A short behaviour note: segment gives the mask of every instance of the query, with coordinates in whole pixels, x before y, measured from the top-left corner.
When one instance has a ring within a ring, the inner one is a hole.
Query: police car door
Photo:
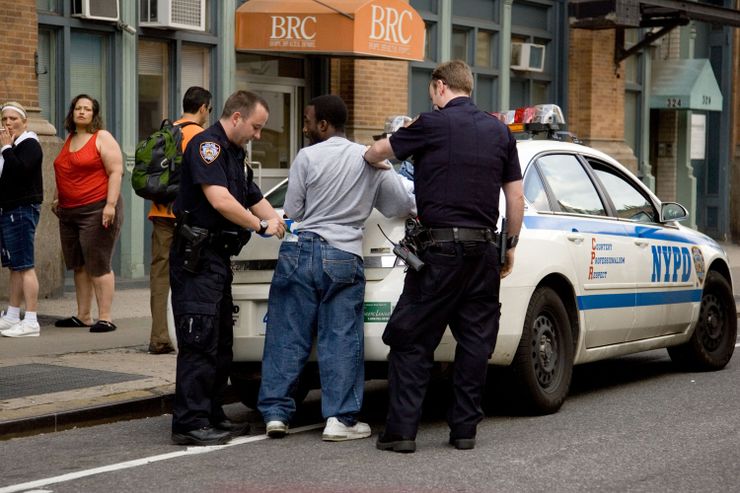
[[[629,257],[632,246],[624,225],[616,217],[610,216],[611,210],[607,199],[596,185],[598,181],[586,164],[573,154],[551,154],[537,157],[536,164],[549,190],[553,211],[573,259],[578,285],[576,289],[578,306],[581,316],[586,347],[596,347],[623,342],[632,328],[635,315],[635,264]]]
[[[609,165],[593,158],[588,158],[589,163],[608,194],[617,215],[624,224],[633,245],[633,252],[629,257],[637,264],[635,324],[627,339],[636,340],[684,331],[691,319],[692,305],[686,295],[692,284],[693,269],[691,263],[690,246],[685,243],[676,226],[660,224],[658,211],[647,193],[629,176]]]

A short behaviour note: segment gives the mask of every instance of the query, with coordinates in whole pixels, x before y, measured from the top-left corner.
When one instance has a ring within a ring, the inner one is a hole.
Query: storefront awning
[[[653,64],[650,108],[665,109],[715,111],[721,111],[723,99],[720,89],[708,59],[675,59]]]
[[[425,25],[419,14],[405,2],[396,0],[249,0],[236,10],[236,50],[245,51],[324,54],[334,56],[352,56],[420,61],[424,59]]]

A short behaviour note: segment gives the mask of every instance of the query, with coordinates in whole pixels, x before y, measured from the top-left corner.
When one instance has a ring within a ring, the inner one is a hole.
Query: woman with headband
[[[0,319],[0,335],[8,337],[40,336],[40,328],[37,318],[37,306],[39,285],[34,266],[34,237],[40,214],[40,209],[43,198],[42,165],[43,157],[41,145],[36,134],[27,130],[27,115],[24,107],[16,102],[8,102],[1,106],[0,151],[0,255],[2,266],[10,269],[10,293],[8,309]],[[25,303],[25,316],[21,321],[20,314],[21,301]]]
[[[115,282],[111,262],[115,245],[118,239],[123,219],[123,205],[120,194],[123,171],[123,159],[120,147],[110,132],[104,130],[98,101],[82,93],[72,100],[63,125],[69,134],[60,153],[54,161],[57,195],[52,204],[52,211],[58,216],[62,249],[67,269],[73,270],[77,304],[77,315],[54,322],[57,327],[90,327],[90,332],[110,332],[117,328],[112,322],[111,311]],[[98,319],[94,324],[91,309],[93,293],[97,301]]]

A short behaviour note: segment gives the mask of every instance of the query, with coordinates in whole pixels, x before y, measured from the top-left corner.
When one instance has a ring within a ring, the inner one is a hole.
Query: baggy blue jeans
[[[294,414],[296,405],[292,396],[303,368],[310,354],[314,336],[316,336],[322,395],[322,411],[324,418],[335,417],[348,426],[355,424],[362,405],[364,378],[364,332],[363,309],[365,282],[363,260],[354,254],[334,248],[318,235],[310,232],[299,233],[297,241],[283,241],[269,294],[266,335],[262,366],[262,381],[259,395],[258,408],[266,422],[276,420],[288,423]]]

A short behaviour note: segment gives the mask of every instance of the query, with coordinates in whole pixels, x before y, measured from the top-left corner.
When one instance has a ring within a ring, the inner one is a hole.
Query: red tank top
[[[81,149],[75,152],[70,152],[71,134],[67,139],[60,153],[54,161],[54,167],[60,207],[67,208],[83,206],[103,200],[107,197],[108,183],[108,177],[101,157],[96,146],[96,142],[98,133],[96,132]]]

